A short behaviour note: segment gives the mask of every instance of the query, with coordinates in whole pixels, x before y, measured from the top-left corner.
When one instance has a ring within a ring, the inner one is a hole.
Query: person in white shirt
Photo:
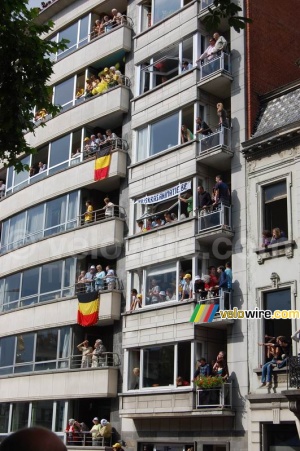
[[[210,38],[209,41],[209,45],[204,52],[200,56],[196,61],[196,63],[197,63],[206,59],[209,61],[211,61],[216,58],[216,54],[215,56],[212,52],[215,46],[216,42],[217,41],[213,38]]]
[[[220,34],[216,32],[217,33],[214,33],[213,37],[216,41],[215,45],[211,53],[220,55],[222,51],[223,52],[226,52],[227,50],[227,43],[226,39],[222,36],[218,35]]]

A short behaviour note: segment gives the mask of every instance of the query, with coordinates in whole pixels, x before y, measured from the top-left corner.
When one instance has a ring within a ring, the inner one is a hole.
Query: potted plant
[[[196,378],[194,381],[194,382],[198,389],[206,389],[219,388],[222,386],[223,382],[223,381],[222,377],[218,376],[201,376],[203,377]]]
[[[197,388],[197,399],[196,403],[198,408],[214,406],[215,407],[220,406],[221,400],[221,392],[224,380],[219,376],[203,376],[193,380]]]

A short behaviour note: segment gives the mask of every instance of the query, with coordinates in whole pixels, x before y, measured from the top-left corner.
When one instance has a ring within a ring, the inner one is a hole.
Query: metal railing
[[[112,205],[112,206],[95,210],[92,212],[86,212],[78,216],[78,220],[77,225],[78,227],[96,222],[98,222],[109,219],[115,218],[119,218],[124,219],[126,216],[125,209],[122,207],[118,205]]]
[[[92,281],[78,282],[75,285],[75,294],[81,293],[92,292],[96,291],[99,293],[112,290],[123,290],[123,284],[121,280],[117,276],[113,276],[109,275],[104,277],[103,279],[96,279]]]
[[[219,71],[224,71],[230,74],[231,73],[230,56],[229,54],[222,52],[220,56],[216,56],[216,58],[205,63],[200,66],[200,78],[201,80],[205,78],[210,76]]]
[[[100,222],[109,219],[116,218],[120,218],[124,219],[126,217],[126,213],[124,208],[118,205],[114,205],[106,209],[102,208],[103,209],[96,210],[90,213],[84,213],[71,220],[65,222],[46,229],[42,229],[25,235],[21,238],[13,242],[11,242],[5,245],[1,246],[0,251],[0,255],[28,244],[31,244],[37,242],[42,239],[50,237],[65,232],[70,231],[83,226],[89,224],[96,222]]]
[[[196,393],[196,409],[213,407],[214,408],[232,408],[232,384],[228,382],[219,387],[206,389],[201,389],[197,388]]]
[[[117,23],[112,23],[111,21],[107,22],[107,26],[104,27],[103,32],[99,34],[99,33],[93,30],[89,35],[89,42],[97,38],[103,37],[104,36],[108,33],[114,31],[124,25],[126,25],[131,28],[133,28],[134,24],[132,18],[126,15],[121,15],[123,16],[119,18],[120,22],[119,24]]]
[[[200,293],[195,293],[195,297],[198,303],[202,305],[208,305],[212,304],[220,306],[219,307],[218,311],[219,310],[231,310],[232,306],[232,291],[222,290],[222,292],[212,293],[213,292],[204,291]],[[217,310],[216,315],[219,316],[219,314]]]
[[[288,388],[291,388],[300,389],[300,355],[296,356],[292,356],[288,358],[287,367],[286,367],[288,374],[287,383],[288,381]]]
[[[99,356],[90,356],[74,355],[70,356],[69,361],[69,369],[82,369],[86,370],[98,368],[111,367],[116,367],[120,366],[121,362],[119,354],[111,352],[104,352]]]
[[[202,135],[199,144],[199,157],[207,154],[215,149],[219,148],[223,148],[230,149],[231,143],[231,130],[222,126],[214,132],[208,135]]]
[[[200,0],[200,10],[202,10],[206,8],[208,8],[208,6],[212,6],[213,4],[213,0]]]
[[[97,439],[92,440],[92,434],[88,431],[81,431],[71,432],[67,431],[65,432],[66,436],[66,443],[67,447],[70,446],[84,446],[88,447],[93,446],[93,449],[97,447],[98,446],[104,446],[111,447],[112,443],[112,437],[108,438],[101,437],[97,437]]]
[[[199,211],[198,215],[198,233],[211,229],[222,226],[222,228],[227,228],[225,229],[232,230],[231,215],[231,206],[227,206],[221,202],[215,210],[209,211],[207,209]]]
[[[84,159],[90,158],[95,156],[96,158],[102,156],[102,154],[105,155],[110,151],[111,152],[119,150],[127,151],[128,149],[128,145],[127,141],[121,138],[113,138],[108,141],[99,144],[93,145],[89,145],[85,146],[84,150],[77,155],[78,156],[73,156],[72,160],[74,161],[76,157],[80,159],[80,155],[82,152],[83,156],[83,160]]]

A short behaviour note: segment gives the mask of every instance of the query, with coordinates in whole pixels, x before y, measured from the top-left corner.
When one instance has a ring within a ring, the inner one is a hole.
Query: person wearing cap
[[[85,275],[84,281],[85,283],[86,288],[86,292],[90,292],[95,291],[95,281],[96,269],[94,265],[91,265],[89,270]]]
[[[101,422],[100,430],[100,434],[104,439],[110,439],[112,435],[112,427],[110,423],[105,419],[102,419]]]
[[[184,286],[183,284],[182,290],[181,301],[189,299],[192,299],[193,295],[193,284],[191,280],[191,278],[192,278],[190,274],[185,274],[184,279]]]
[[[92,435],[92,446],[99,446],[103,445],[103,440],[100,434],[100,431],[101,425],[100,425],[98,417],[94,417],[93,420],[92,419],[94,425],[93,426],[90,431],[90,432]]]
[[[83,342],[77,345],[77,349],[82,353],[81,368],[87,368],[91,366],[91,355],[93,351],[92,347],[90,345],[89,347],[89,342],[88,340],[84,340]]]
[[[121,445],[121,444],[117,442],[117,444],[116,442],[113,446],[112,444],[112,448],[113,448],[118,451],[124,451],[124,450]]]

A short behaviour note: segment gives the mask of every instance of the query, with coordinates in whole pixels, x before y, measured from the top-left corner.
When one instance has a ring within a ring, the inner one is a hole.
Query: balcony
[[[120,409],[119,413],[121,418],[130,418],[135,419],[156,417],[155,418],[193,417],[210,416],[234,417],[234,413],[231,409],[231,405],[227,405],[219,404],[215,406],[209,405],[208,408],[199,408],[196,404],[197,396],[195,396],[195,392],[191,387],[187,387],[183,390],[178,388],[172,387],[159,390],[159,388],[152,389],[147,393],[136,392],[134,393],[128,393],[120,395]]]
[[[85,228],[80,227],[62,232],[56,235],[46,237],[34,243],[29,243],[25,246],[14,250],[6,254],[1,257],[1,276],[17,272],[25,268],[39,265],[70,256],[92,251],[97,251],[99,259],[103,252],[107,255],[115,255],[120,252],[123,244],[124,224],[124,219],[117,217],[111,217],[97,222],[93,222],[83,226]]]
[[[220,387],[205,389],[201,389],[197,388],[196,393],[196,409],[218,408],[219,409],[232,409],[232,383],[225,383]]]
[[[198,154],[197,161],[198,161],[216,169],[229,170],[231,163],[231,159],[235,153],[231,149],[231,130],[222,126],[220,129],[218,129],[213,133],[207,136],[201,135],[203,136],[198,145]]]
[[[64,293],[54,292],[23,298],[2,306],[3,310],[1,310],[0,319],[0,336],[10,335],[12,331],[12,323],[7,319],[10,318],[9,313],[13,313],[13,331],[24,332],[36,330],[42,327],[47,328],[63,326],[67,324],[72,325],[77,323],[78,300],[74,293],[74,286],[69,290],[65,290]],[[99,314],[97,326],[107,326],[120,319],[121,307],[121,291],[117,289],[115,290],[109,290],[100,292],[100,301]],[[67,294],[66,291],[72,291],[72,294]]]
[[[100,181],[95,182],[94,177],[94,169],[96,154],[91,152],[83,151],[71,158],[47,169],[31,177],[28,175],[25,179],[18,183],[13,183],[10,187],[6,189],[6,197],[12,194],[19,193],[14,198],[14,202],[18,205],[22,205],[23,209],[30,207],[34,203],[40,203],[42,196],[51,197],[58,195],[62,193],[69,192],[79,187],[92,188],[99,187],[99,182],[103,191],[116,189],[119,185],[120,179],[126,177],[127,151],[127,142],[118,138],[118,144],[114,145],[111,151],[111,158],[109,172],[107,178]],[[0,217],[9,217],[12,213],[12,206],[10,200],[5,203],[5,197],[0,199],[2,201]],[[37,190],[33,185],[41,180],[44,182],[39,185]],[[55,175],[55,183],[53,183],[53,178],[48,178]],[[24,191],[23,189],[29,187]]]
[[[125,53],[131,51],[132,33],[131,26],[128,19],[128,23],[118,26],[98,37],[93,38],[92,34],[88,37],[88,41],[86,45],[76,45],[71,49],[67,49],[65,58],[63,57],[64,53],[60,54],[60,58],[54,66],[54,73],[51,77],[50,81],[51,85],[56,83],[63,78],[70,76],[91,65],[97,59],[109,58],[108,66],[112,64],[113,62],[122,61]]]
[[[195,220],[189,218],[156,228],[144,233],[133,235],[127,238],[127,248],[126,269],[128,270],[157,263],[157,257],[159,254],[161,263],[165,259],[177,258],[196,252],[196,240],[192,238],[195,236]]]
[[[119,366],[106,366],[94,368],[76,369],[71,369],[72,358],[65,363],[66,367],[53,370],[50,362],[48,363],[49,369],[44,368],[43,372],[27,374],[7,375],[3,378],[1,378],[0,393],[1,402],[13,402],[33,400],[56,399],[65,399],[117,397],[117,383]]]
[[[231,72],[231,66],[230,55],[222,52],[221,56],[218,57],[200,66],[200,80],[198,83],[198,87],[212,95],[219,98],[224,99],[229,97],[231,93],[231,83],[233,79]]]
[[[33,147],[38,147],[47,142],[54,140],[62,135],[88,124],[92,127],[99,126],[99,120],[103,129],[107,128],[111,128],[113,123],[121,122],[123,114],[129,112],[129,98],[130,92],[128,87],[120,84],[119,86],[85,100],[65,111],[59,114],[52,119],[48,121],[46,127],[37,127],[35,131],[35,135],[31,133],[26,135],[27,143]]]
[[[224,241],[224,243],[230,244],[230,241],[234,234],[232,227],[231,212],[231,206],[227,206],[222,203],[217,209],[207,213],[200,211],[198,218],[198,225],[197,238],[199,242],[203,242],[205,244],[211,244],[217,240]]]

